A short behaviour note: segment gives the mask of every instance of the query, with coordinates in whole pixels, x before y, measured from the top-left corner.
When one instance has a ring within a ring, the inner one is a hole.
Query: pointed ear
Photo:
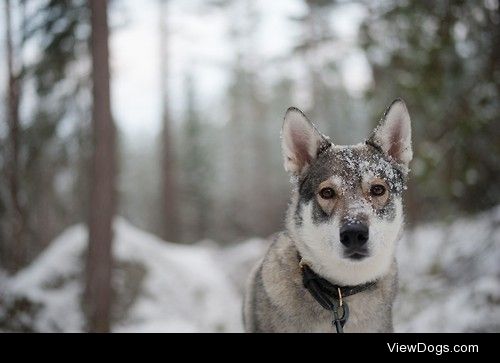
[[[282,149],[283,153],[285,170],[294,175],[298,175],[302,174],[317,156],[319,149],[327,143],[331,144],[315,127],[299,109],[291,107],[286,113],[282,130]]]
[[[408,167],[413,157],[411,138],[411,120],[405,102],[401,99],[396,99],[389,107],[386,111],[380,123],[371,136],[369,141],[380,147],[384,153],[403,166]]]

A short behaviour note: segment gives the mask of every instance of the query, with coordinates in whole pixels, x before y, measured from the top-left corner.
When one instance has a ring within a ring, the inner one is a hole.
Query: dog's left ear
[[[401,99],[396,99],[389,107],[386,111],[380,123],[371,136],[369,141],[381,148],[384,153],[400,164],[407,168],[413,157],[411,138],[411,120],[405,102]]]

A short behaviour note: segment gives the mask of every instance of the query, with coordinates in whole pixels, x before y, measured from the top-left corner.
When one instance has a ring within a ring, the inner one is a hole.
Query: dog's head
[[[287,218],[287,228],[304,259],[321,275],[342,284],[357,284],[376,279],[387,273],[393,262],[396,243],[403,224],[402,197],[412,156],[410,119],[405,103],[398,98],[386,111],[379,125],[365,143],[349,146],[338,146],[319,132],[300,110],[292,107],[287,111],[282,132],[282,141],[285,169],[293,175],[296,185]]]

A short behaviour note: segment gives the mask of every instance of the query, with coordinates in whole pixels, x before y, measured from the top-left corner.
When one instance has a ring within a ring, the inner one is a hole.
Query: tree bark
[[[90,0],[92,33],[91,42],[92,60],[94,151],[92,161],[92,171],[89,222],[89,238],[87,267],[86,306],[88,317],[88,331],[93,332],[110,332],[110,316],[112,293],[111,287],[113,222],[115,210],[115,178],[116,170],[115,137],[116,132],[111,113],[110,96],[110,82],[108,41],[107,0]]]
[[[167,13],[167,0],[160,0],[160,60],[161,68],[160,70],[162,106],[162,120],[163,124],[161,165],[162,171],[162,219],[160,223],[162,231],[163,238],[169,241],[178,242],[180,238],[180,226],[177,177],[176,166],[173,143],[171,120],[169,110],[168,75],[168,44]]]
[[[20,176],[19,152],[20,142],[20,123],[19,110],[20,88],[20,76],[16,70],[14,48],[12,36],[12,9],[10,0],[6,0],[5,5],[5,24],[6,50],[8,79],[7,90],[7,104],[9,139],[7,169],[7,173],[10,201],[10,229],[9,237],[11,244],[8,248],[12,253],[9,269],[14,271],[21,267],[25,263],[26,257],[26,248],[23,238],[24,222],[23,211],[19,196],[20,182],[19,176]]]

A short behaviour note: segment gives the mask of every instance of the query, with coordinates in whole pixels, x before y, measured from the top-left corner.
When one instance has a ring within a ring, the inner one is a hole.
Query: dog
[[[366,141],[357,145],[343,146],[336,145],[318,130],[299,109],[291,107],[286,113],[282,130],[282,146],[285,168],[292,176],[294,186],[286,217],[286,230],[275,235],[265,256],[252,271],[247,285],[243,307],[243,320],[246,332],[393,332],[392,309],[398,286],[395,250],[402,233],[404,221],[402,196],[406,187],[410,162],[413,156],[411,141],[411,121],[405,102],[397,98],[386,110],[379,124]]]

